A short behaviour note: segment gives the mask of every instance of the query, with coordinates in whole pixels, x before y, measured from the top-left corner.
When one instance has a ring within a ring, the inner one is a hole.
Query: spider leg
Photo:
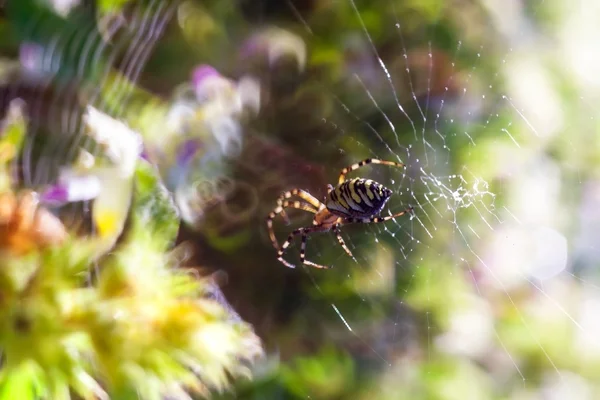
[[[333,229],[336,234],[339,244],[342,246],[345,251],[350,257],[354,258],[353,254],[351,252],[346,245],[344,240],[341,235],[341,232],[339,228],[339,224],[337,224]]]
[[[326,231],[330,229],[329,227],[319,226],[312,226],[314,227],[299,228],[290,233],[287,239],[279,249],[278,252],[278,260],[291,269],[296,267],[282,258],[285,251],[293,241],[296,236],[300,234],[302,235],[302,243],[300,253],[300,257],[303,264],[311,266],[318,268],[327,268],[327,267],[316,264],[309,261],[305,259],[305,254],[307,235],[313,232],[321,232]]]
[[[304,200],[318,210],[324,208],[324,205],[316,198],[306,191],[301,189],[296,188],[289,191],[282,193],[277,200],[277,206],[283,206],[284,199],[289,199],[293,196],[297,196]],[[289,224],[289,219],[286,212],[282,210],[281,214],[286,224]]]
[[[343,220],[343,224],[354,223],[379,223],[388,221],[404,215],[413,211],[413,207],[409,207],[409,208],[401,212],[391,215],[384,217],[374,216],[367,218],[360,218],[348,217]]]
[[[406,166],[404,164],[390,161],[386,161],[372,158],[369,158],[364,160],[350,166],[342,169],[339,177],[338,184],[343,183],[346,179],[347,174],[369,164],[376,164],[392,166],[403,168]]]
[[[314,262],[305,259],[305,252],[307,241],[307,233],[306,231],[302,233],[300,256],[301,262],[306,265],[316,268],[323,269],[328,269],[329,267],[314,263]]]
[[[275,236],[273,229],[273,221],[276,216],[280,214],[283,216],[287,223],[289,223],[289,219],[285,213],[285,208],[291,208],[298,209],[312,213],[317,213],[317,210],[310,206],[311,205],[304,204],[299,201],[289,202],[291,201],[282,201],[280,205],[279,203],[272,212],[268,216],[266,219],[269,236],[275,248],[278,249],[279,245]]]
[[[319,200],[312,195],[306,191],[301,189],[296,188],[286,192],[281,195],[278,200],[278,204],[282,204],[283,200],[291,198],[293,196],[297,196],[304,200],[315,208],[320,209],[322,204]]]

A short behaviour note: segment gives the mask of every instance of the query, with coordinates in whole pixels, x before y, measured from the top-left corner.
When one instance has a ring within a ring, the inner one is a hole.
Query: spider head
[[[393,191],[387,187],[381,186],[381,193],[382,197],[386,198],[386,199],[390,197],[393,193]]]
[[[377,192],[378,196],[372,200],[373,205],[372,209],[380,212],[387,203],[394,192],[388,188],[378,184],[372,186],[372,190]]]

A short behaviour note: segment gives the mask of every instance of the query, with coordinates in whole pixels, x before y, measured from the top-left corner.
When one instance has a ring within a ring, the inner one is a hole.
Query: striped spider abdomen
[[[354,178],[343,182],[332,188],[328,192],[325,203],[327,209],[333,214],[341,217],[368,218],[379,214],[389,199],[392,194],[392,191],[379,183],[370,179]]]

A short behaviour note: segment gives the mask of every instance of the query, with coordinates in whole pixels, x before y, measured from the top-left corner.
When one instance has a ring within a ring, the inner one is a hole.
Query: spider
[[[404,168],[405,164],[375,159],[366,159],[341,170],[337,186],[327,185],[327,193],[323,203],[306,191],[297,188],[283,193],[277,201],[277,205],[266,219],[269,235],[274,247],[278,250],[278,260],[288,267],[295,268],[295,266],[283,259],[283,255],[296,236],[301,235],[301,241],[300,258],[303,264],[318,268],[328,268],[305,259],[305,252],[308,234],[315,232],[327,232],[331,230],[336,234],[338,242],[349,256],[354,257],[346,245],[341,235],[340,226],[355,223],[378,223],[391,220],[412,211],[412,207],[396,214],[380,218],[380,213],[392,194],[391,190],[372,180],[360,178],[346,179],[347,174],[369,164],[380,164]],[[279,246],[273,230],[273,219],[280,214],[288,223],[289,220],[285,212],[285,208],[294,208],[315,214],[313,221],[313,226],[300,228],[291,232],[283,245]],[[288,201],[292,196],[296,196],[307,202],[293,201]]]

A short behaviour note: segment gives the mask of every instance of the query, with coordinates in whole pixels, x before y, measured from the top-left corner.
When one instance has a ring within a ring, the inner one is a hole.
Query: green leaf
[[[147,232],[151,232],[157,239],[162,239],[168,242],[173,242],[177,235],[179,227],[179,216],[170,194],[161,181],[157,172],[153,166],[147,162],[143,160],[139,162],[135,173],[136,185],[132,207],[132,218],[134,225],[134,230],[139,228]]]
[[[11,164],[21,150],[26,132],[26,125],[23,113],[23,105],[21,101],[17,100],[11,102],[8,114],[3,124],[0,136],[0,191],[7,191],[12,189],[12,179],[10,167]]]
[[[20,399],[25,400],[30,399],[34,400],[44,396],[47,391],[45,385],[42,368],[32,362],[27,362],[15,367],[4,369],[0,375],[0,400],[5,400]]]
[[[98,0],[98,7],[102,13],[118,13],[126,4],[131,2],[133,0]]]

